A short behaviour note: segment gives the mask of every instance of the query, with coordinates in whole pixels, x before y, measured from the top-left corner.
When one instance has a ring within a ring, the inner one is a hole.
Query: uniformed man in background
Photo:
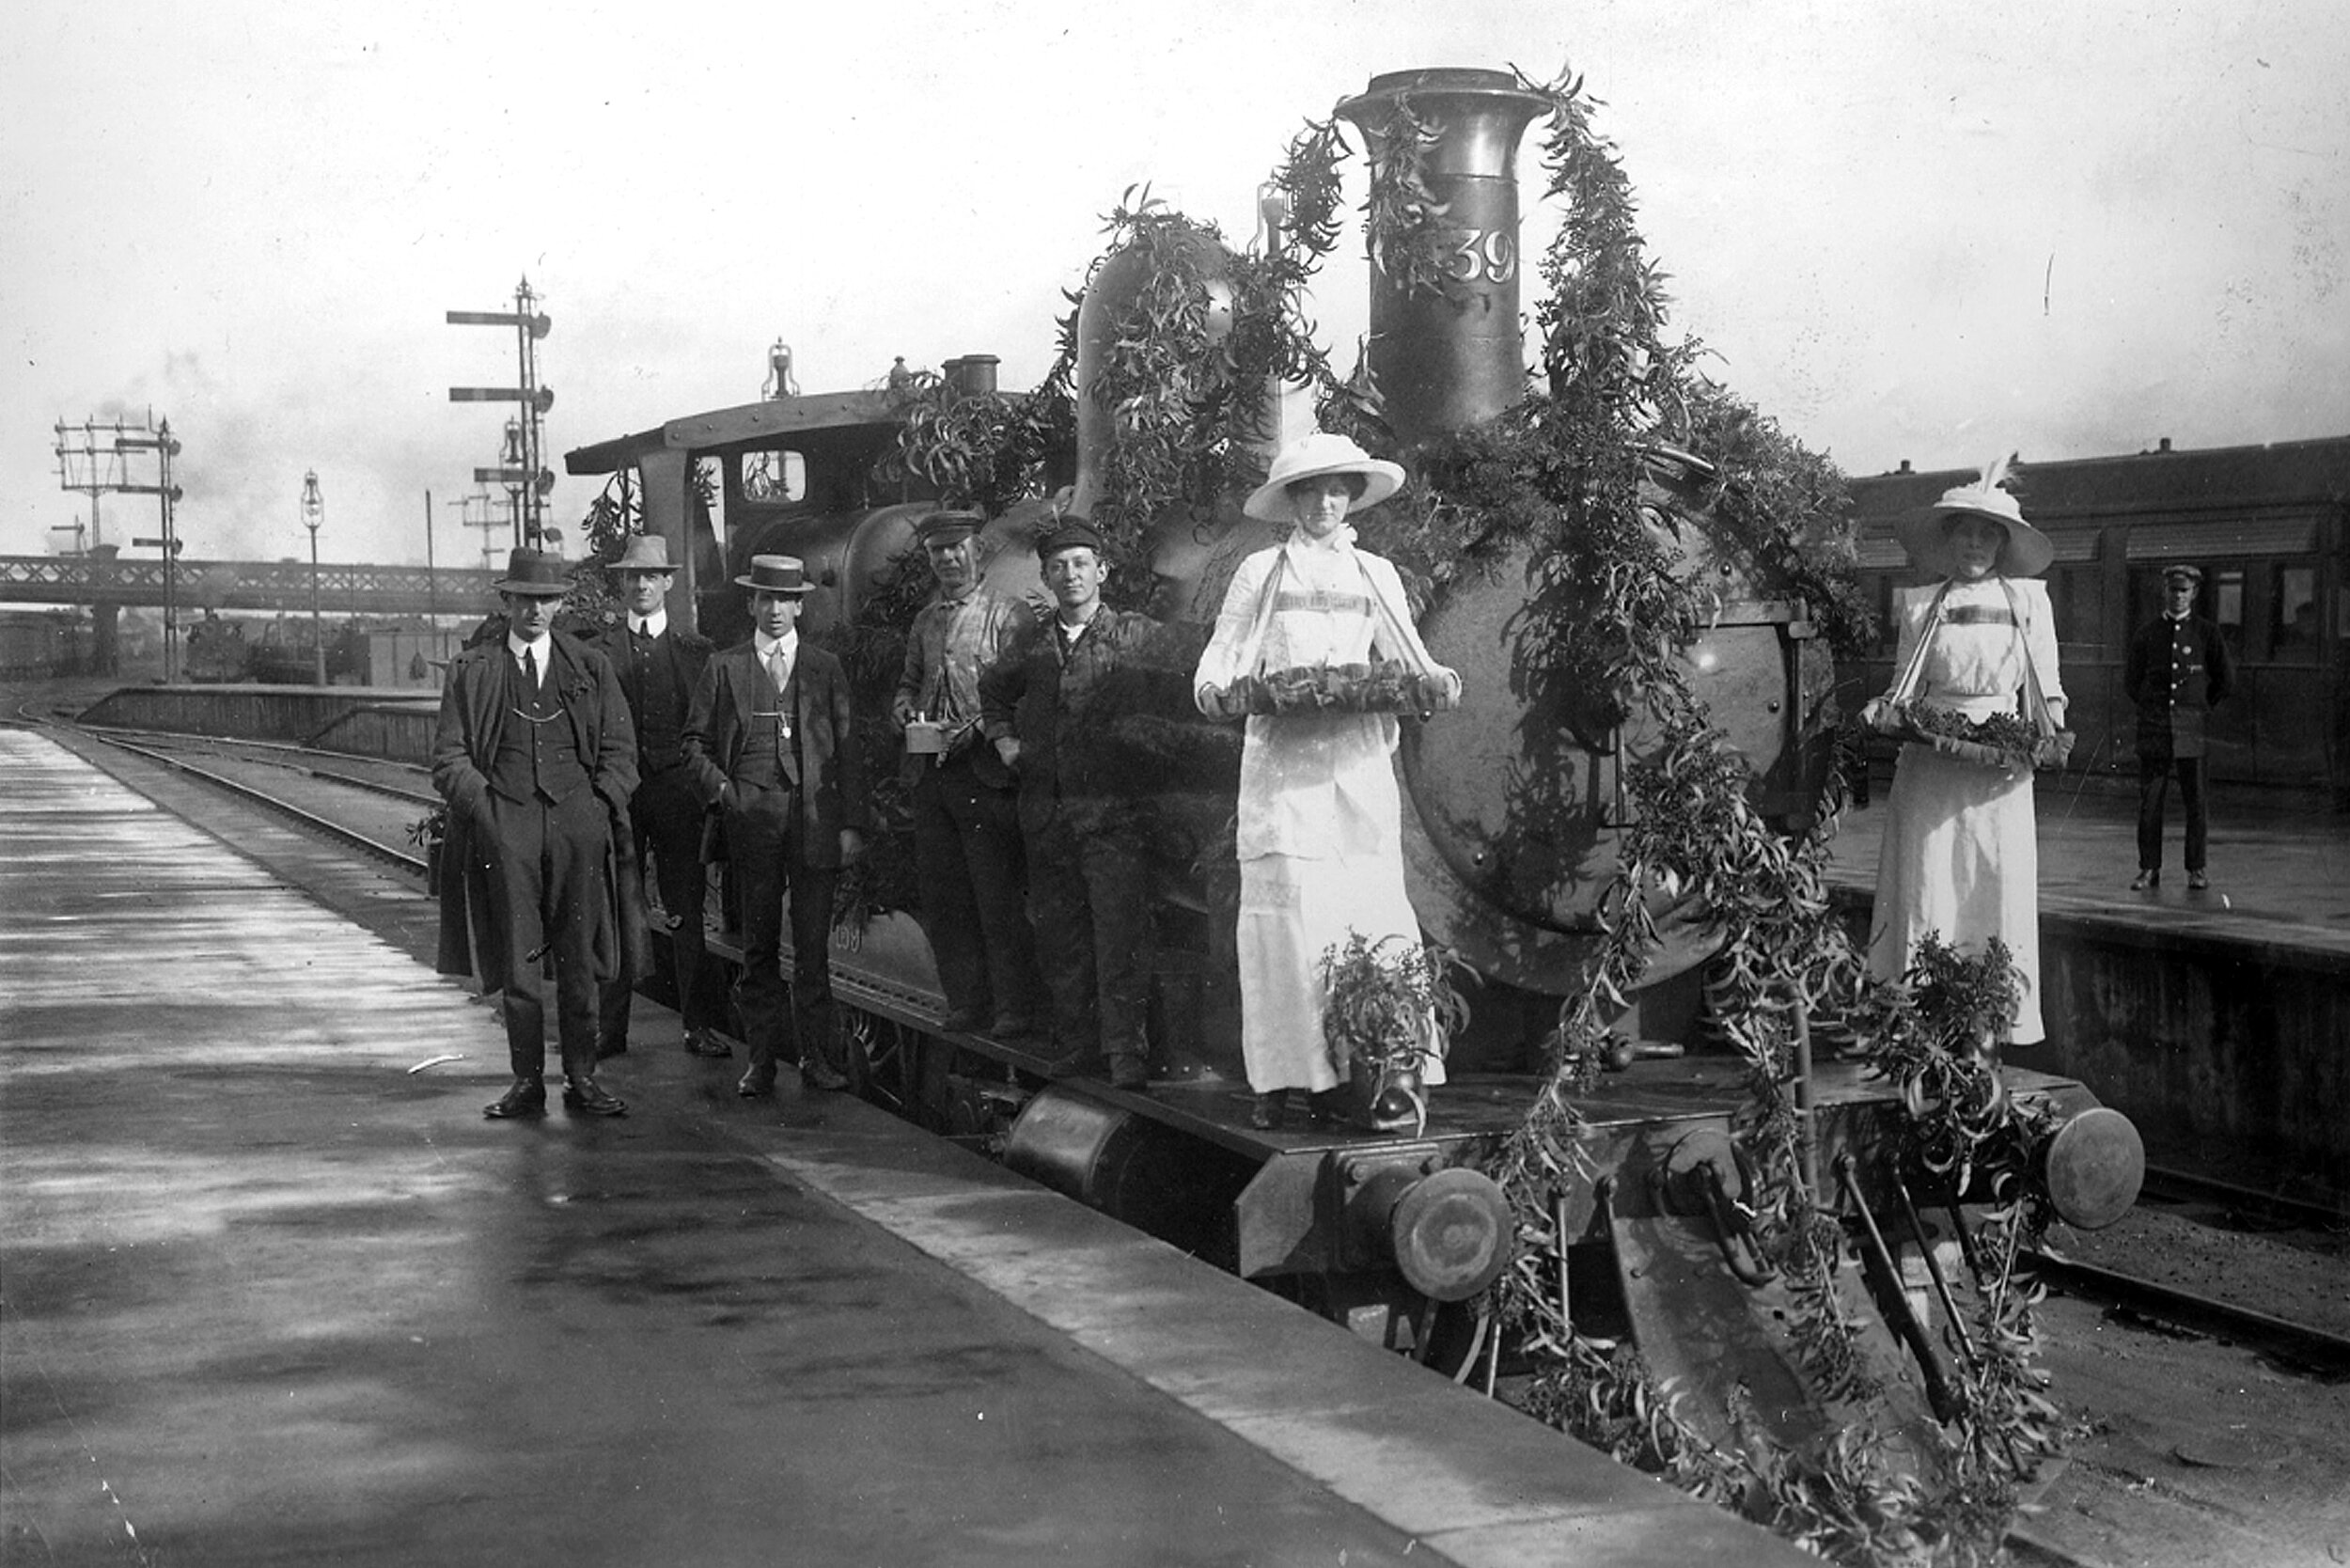
[[[2168,786],[2173,776],[2178,781],[2186,823],[2184,861],[2189,891],[2207,889],[2207,713],[2227,698],[2234,683],[2233,661],[2217,622],[2195,613],[2195,600],[2203,573],[2196,566],[2182,564],[2165,570],[2164,611],[2134,635],[2125,660],[2124,691],[2138,710],[2137,746],[2139,768],[2137,875],[2130,885],[2133,891],[2154,890],[2159,884]]]

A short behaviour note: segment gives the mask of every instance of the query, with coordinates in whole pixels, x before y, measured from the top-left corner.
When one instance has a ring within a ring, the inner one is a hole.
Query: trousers
[[[2169,784],[2174,775],[2177,780],[2186,822],[2185,866],[2189,872],[2206,870],[2208,832],[2206,798],[2207,757],[2200,755],[2176,757],[2167,760],[2140,759],[2137,840],[2139,870],[2159,870],[2162,862],[2164,823]]]
[[[1014,794],[979,782],[967,755],[921,769],[911,792],[916,862],[922,885],[921,924],[931,944],[948,1006],[984,1020],[1000,1011],[1030,1016],[1042,1011],[1043,996],[1035,949],[1023,902],[1025,862]]]
[[[707,959],[704,910],[707,899],[707,871],[700,859],[703,809],[686,768],[676,767],[644,776],[631,803],[631,819],[640,868],[650,857],[663,913],[666,915],[669,949],[683,1024],[689,1029],[716,1027],[722,1022],[721,971]],[[634,987],[622,978],[603,987],[599,1033],[607,1047],[627,1042]]]
[[[820,1059],[837,1067],[827,948],[838,870],[808,865],[794,788],[736,785],[734,805],[725,813],[725,829],[742,906],[744,963],[733,995],[743,1019],[752,1071],[772,1072],[778,1061]],[[780,965],[787,901],[792,954],[791,980],[787,988]]]
[[[1046,831],[1030,835],[1028,907],[1052,1002],[1054,1043],[1062,1052],[1100,1050],[1116,1061],[1148,1064],[1147,1030],[1152,945],[1148,866],[1140,846],[1116,831]]]
[[[546,964],[551,962],[562,1070],[568,1075],[589,1075],[595,1072],[599,991],[594,961],[595,933],[608,893],[605,879],[611,830],[604,804],[591,790],[578,789],[558,804],[537,799],[519,803],[494,793],[489,797],[494,861],[490,882],[491,917],[502,929],[509,959],[502,1003],[512,1073],[518,1077],[541,1078],[545,1069]]]

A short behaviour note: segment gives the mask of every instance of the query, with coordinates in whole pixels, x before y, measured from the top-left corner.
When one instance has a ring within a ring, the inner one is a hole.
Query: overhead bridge
[[[0,604],[176,606],[181,609],[306,613],[314,607],[337,617],[387,617],[477,611],[489,606],[498,573],[493,570],[321,563],[315,568],[299,561],[180,560],[167,569],[162,560],[0,556]]]

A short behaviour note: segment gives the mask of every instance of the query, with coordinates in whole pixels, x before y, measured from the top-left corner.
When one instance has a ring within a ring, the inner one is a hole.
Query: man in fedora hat
[[[1046,1003],[1023,899],[1026,878],[1012,777],[981,736],[979,682],[1036,622],[1025,602],[981,585],[977,534],[986,518],[977,510],[940,510],[918,521],[916,535],[939,583],[936,596],[915,617],[892,708],[893,722],[909,736],[905,763],[921,892],[921,920],[934,955],[948,1005],[945,1027],[1013,1038],[1036,1034]]]
[[[566,1106],[588,1115],[619,1116],[626,1106],[595,1078],[599,988],[621,968],[611,866],[617,825],[625,821],[636,779],[635,743],[619,679],[603,653],[553,628],[554,616],[570,587],[559,556],[516,548],[497,588],[507,610],[507,635],[462,651],[448,666],[432,748],[434,787],[449,804],[446,863],[458,870],[444,888],[440,968],[446,973],[478,972],[485,989],[501,990],[513,1084],[484,1114],[495,1120],[543,1114],[546,991],[541,960],[552,958]]]
[[[1053,1006],[1054,1045],[1073,1070],[1104,1056],[1112,1087],[1140,1090],[1149,1084],[1148,1013],[1152,951],[1151,892],[1145,829],[1150,786],[1120,744],[1126,721],[1140,709],[1136,651],[1157,624],[1145,615],[1104,607],[1100,593],[1108,572],[1104,539],[1085,519],[1069,519],[1047,530],[1036,545],[1043,576],[1057,604],[1055,616],[1027,631],[980,680],[983,730],[999,759],[1018,778],[1019,815],[1029,870],[1027,903]]]
[[[2164,612],[2139,628],[2133,636],[2125,658],[2124,691],[2138,711],[2136,748],[2139,766],[2139,797],[2137,836],[2138,871],[2129,886],[2136,892],[2158,886],[2169,782],[2177,777],[2186,822],[2184,859],[2190,891],[2208,888],[2207,748],[2205,715],[2229,697],[2234,679],[2232,658],[2218,624],[2194,611],[2202,571],[2191,564],[2177,564],[2164,571]]]
[[[755,630],[751,639],[712,655],[695,690],[682,741],[700,800],[719,808],[743,908],[744,968],[735,992],[747,1037],[750,1063],[736,1089],[744,1098],[772,1095],[788,1034],[805,1083],[815,1089],[838,1090],[848,1083],[836,1062],[827,953],[835,892],[841,868],[862,855],[870,807],[846,676],[837,657],[802,640],[796,628],[802,602],[811,588],[800,558],[761,555],[735,583],[747,590]],[[779,964],[787,896],[794,965],[788,998]]]
[[[637,866],[650,851],[666,923],[688,1053],[710,1057],[728,1057],[730,1048],[713,1032],[722,1017],[717,968],[707,962],[704,922],[707,879],[700,855],[704,810],[682,748],[689,701],[713,649],[709,640],[669,618],[666,601],[674,577],[666,537],[630,535],[622,555],[605,568],[622,600],[623,617],[590,638],[619,672],[636,742],[638,784],[631,802],[630,822]],[[599,1056],[621,1055],[627,1048],[634,986],[622,976],[604,985],[600,1018]]]

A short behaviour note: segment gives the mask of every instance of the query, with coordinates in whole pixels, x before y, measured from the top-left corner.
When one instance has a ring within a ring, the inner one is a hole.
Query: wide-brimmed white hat
[[[1350,513],[1388,499],[1402,485],[1405,474],[1399,464],[1371,457],[1345,435],[1316,431],[1285,447],[1275,458],[1266,481],[1248,495],[1243,509],[1246,515],[1261,522],[1281,523],[1293,520],[1286,494],[1290,484],[1331,474],[1353,473],[1363,477],[1366,488],[1350,505]]]
[[[1931,506],[1896,521],[1895,534],[1916,565],[1935,575],[1950,575],[1956,568],[1955,555],[1947,535],[1947,520],[1955,515],[1977,515],[2001,525],[2008,536],[1999,569],[2010,576],[2037,576],[2052,563],[2055,548],[2052,539],[2025,520],[2016,498],[1999,486],[2006,478],[2010,459],[2003,457],[1984,465],[1976,482],[1949,489]]]

